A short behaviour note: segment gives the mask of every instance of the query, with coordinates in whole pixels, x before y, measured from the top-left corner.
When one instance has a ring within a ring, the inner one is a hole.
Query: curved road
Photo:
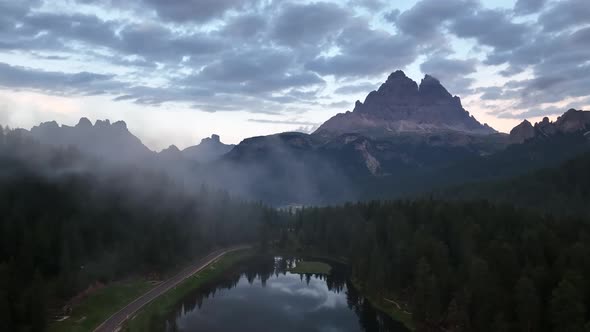
[[[205,268],[219,258],[228,253],[234,251],[250,248],[250,246],[237,246],[215,251],[200,259],[176,275],[160,284],[139,297],[111,316],[95,329],[94,332],[108,332],[117,331],[123,322],[132,316],[143,307],[158,297],[176,286],[189,277]]]

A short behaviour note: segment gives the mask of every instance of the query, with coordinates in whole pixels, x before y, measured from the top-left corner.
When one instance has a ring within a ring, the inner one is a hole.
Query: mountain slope
[[[485,199],[493,201],[547,211],[563,215],[590,215],[590,172],[590,151],[553,168],[549,168],[513,178],[499,181],[468,184],[445,190],[436,195],[449,199]]]

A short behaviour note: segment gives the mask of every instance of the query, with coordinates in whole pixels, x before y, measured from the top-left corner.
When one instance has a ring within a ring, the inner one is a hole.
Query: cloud
[[[406,34],[425,39],[431,39],[438,34],[439,29],[443,26],[446,21],[470,14],[477,7],[477,2],[469,0],[449,0],[445,1],[433,0],[423,0],[418,2],[411,8],[401,13],[397,19],[397,27]]]
[[[441,57],[432,57],[421,64],[420,68],[423,73],[431,75],[438,78],[452,93],[461,93],[468,92],[468,89],[475,79],[466,77],[468,75],[476,72],[476,66],[478,62],[476,59],[467,59],[463,60],[457,59],[452,59]]]
[[[391,71],[391,68],[402,68],[413,62],[418,55],[418,46],[414,39],[399,35],[395,35],[383,30],[372,29],[358,21],[356,24],[346,29],[341,33],[336,42],[342,53],[332,56],[320,56],[306,63],[306,68],[316,72],[321,75],[333,75],[339,77],[358,77],[376,75]]]
[[[271,37],[278,43],[292,47],[298,47],[304,45],[312,45],[317,46],[326,43],[345,27],[349,20],[350,12],[332,3],[318,2],[309,4],[287,4],[282,7],[278,15],[272,19]]]
[[[528,118],[546,116],[559,115],[563,114],[566,109],[574,108],[570,105],[563,107],[552,106],[543,108],[539,108],[535,107],[523,112],[517,113],[507,112],[503,112],[495,115],[500,118],[509,119],[524,119]]]
[[[58,94],[101,94],[112,90],[121,86],[121,84],[113,80],[115,75],[110,75],[82,72],[71,74],[67,73],[44,71],[28,68],[16,66],[12,66],[5,63],[0,63],[0,86],[10,89],[23,89],[47,92]]]
[[[338,88],[334,91],[337,94],[342,94],[344,95],[349,94],[364,93],[368,93],[371,91],[375,90],[375,88],[379,85],[373,83],[367,82],[363,82],[363,83],[344,85]]]
[[[319,125],[316,123],[307,121],[295,120],[280,120],[260,119],[248,119],[248,122],[262,123],[269,124],[282,124],[293,125],[310,126],[314,126]]]
[[[504,11],[481,9],[468,15],[456,18],[450,25],[450,31],[459,37],[464,38],[473,38],[477,40],[479,44],[493,47],[497,49],[508,49],[520,46],[530,32],[529,26],[522,23],[513,23]]]
[[[517,0],[515,5],[514,8],[514,12],[519,15],[527,15],[539,12],[547,2],[547,0]]]
[[[549,31],[560,31],[569,27],[590,23],[590,7],[587,0],[563,0],[563,1],[555,2],[552,7],[542,13],[538,21],[542,25],[544,30]]]
[[[223,35],[228,35],[243,39],[248,40],[255,36],[264,32],[267,27],[267,22],[263,16],[258,14],[253,14],[252,13],[233,17],[227,21],[226,25],[222,28],[221,33]]]
[[[218,60],[207,65],[198,73],[187,78],[185,82],[191,85],[207,85],[215,89],[236,93],[258,94],[298,87],[322,85],[326,82],[314,73],[304,71],[293,67],[293,60],[290,54],[273,49],[263,50],[255,49],[227,53]]]
[[[179,103],[205,112],[236,111],[269,114],[284,114],[314,107],[326,109],[345,106],[326,94],[326,90],[341,95],[367,92],[377,87],[370,83],[397,69],[419,69],[440,79],[450,91],[490,101],[494,99],[512,103],[516,115],[530,109],[540,109],[538,104],[590,95],[588,68],[590,56],[590,7],[585,0],[548,1],[544,0],[517,0],[512,10],[485,7],[481,0],[418,0],[408,8],[389,1],[365,0],[300,2],[296,1],[180,0],[165,1],[153,0],[68,0],[69,8],[59,7],[50,1],[24,0],[20,1],[0,1],[0,54],[10,55],[0,69],[4,75],[0,81],[5,88],[41,91],[54,94],[108,94],[113,101],[152,105]],[[495,85],[485,77],[495,69],[508,83]],[[47,65],[46,70],[33,69]]]

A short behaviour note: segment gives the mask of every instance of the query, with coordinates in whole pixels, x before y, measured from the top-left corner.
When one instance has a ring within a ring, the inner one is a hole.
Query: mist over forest
[[[302,0],[127,0],[0,0],[0,330],[10,332],[110,332],[235,331],[442,332],[590,332],[590,6],[588,0]]]

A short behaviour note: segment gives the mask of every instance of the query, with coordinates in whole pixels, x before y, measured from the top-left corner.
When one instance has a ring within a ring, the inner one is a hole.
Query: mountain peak
[[[212,134],[211,137],[206,137],[202,139],[200,144],[207,144],[211,143],[218,144],[224,144],[222,143],[221,143],[220,136],[216,134]]]
[[[61,126],[55,121],[46,121],[48,122],[44,122],[39,125],[38,128],[49,129],[57,129]]]
[[[92,127],[92,125],[91,121],[87,118],[85,117],[81,117],[76,127],[83,128],[88,128]]]
[[[559,133],[570,133],[583,132],[590,129],[590,112],[581,110],[570,109],[557,118],[554,122],[550,121],[548,117],[544,117],[541,122],[537,122],[534,126],[526,119],[510,131],[510,141],[513,143],[521,143],[530,138],[537,137],[549,137]]]
[[[123,121],[117,121],[112,124],[112,126],[113,128],[127,131],[127,124]]]
[[[208,162],[220,158],[224,154],[230,151],[234,146],[222,143],[220,139],[220,136],[216,134],[212,134],[211,137],[207,137],[202,139],[199,145],[189,147],[183,150],[182,152],[185,157],[190,160],[201,162]]]
[[[385,83],[387,84],[388,83],[394,82],[398,80],[408,79],[408,78],[405,73],[401,70],[396,70],[396,71],[391,73],[388,77]]]
[[[109,119],[105,119],[107,120],[97,120],[95,123],[95,127],[99,128],[104,127],[109,127],[111,124]]]
[[[521,143],[535,136],[535,130],[533,126],[529,121],[525,119],[518,125],[511,130],[509,136],[511,143]]]
[[[419,85],[428,84],[439,84],[440,86],[440,81],[436,78],[435,77],[428,74],[425,74],[424,78],[421,80],[421,84]]]
[[[434,77],[427,74],[421,81],[419,87],[419,91],[420,95],[424,98],[441,99],[448,99],[453,97],[440,82],[437,78]]]
[[[385,83],[380,86],[378,90],[370,92],[363,103],[357,100],[353,112],[338,114],[322,125],[316,132],[326,135],[349,133],[358,133],[370,136],[389,136],[404,133],[428,133],[445,131],[460,132],[471,134],[491,134],[497,132],[490,127],[482,125],[462,107],[459,97],[453,97],[435,77],[426,74],[419,84],[406,76],[403,71],[399,70],[389,75]]]
[[[173,144],[171,145],[167,148],[162,150],[160,153],[164,152],[168,152],[175,153],[180,152],[179,148],[175,145]]]

